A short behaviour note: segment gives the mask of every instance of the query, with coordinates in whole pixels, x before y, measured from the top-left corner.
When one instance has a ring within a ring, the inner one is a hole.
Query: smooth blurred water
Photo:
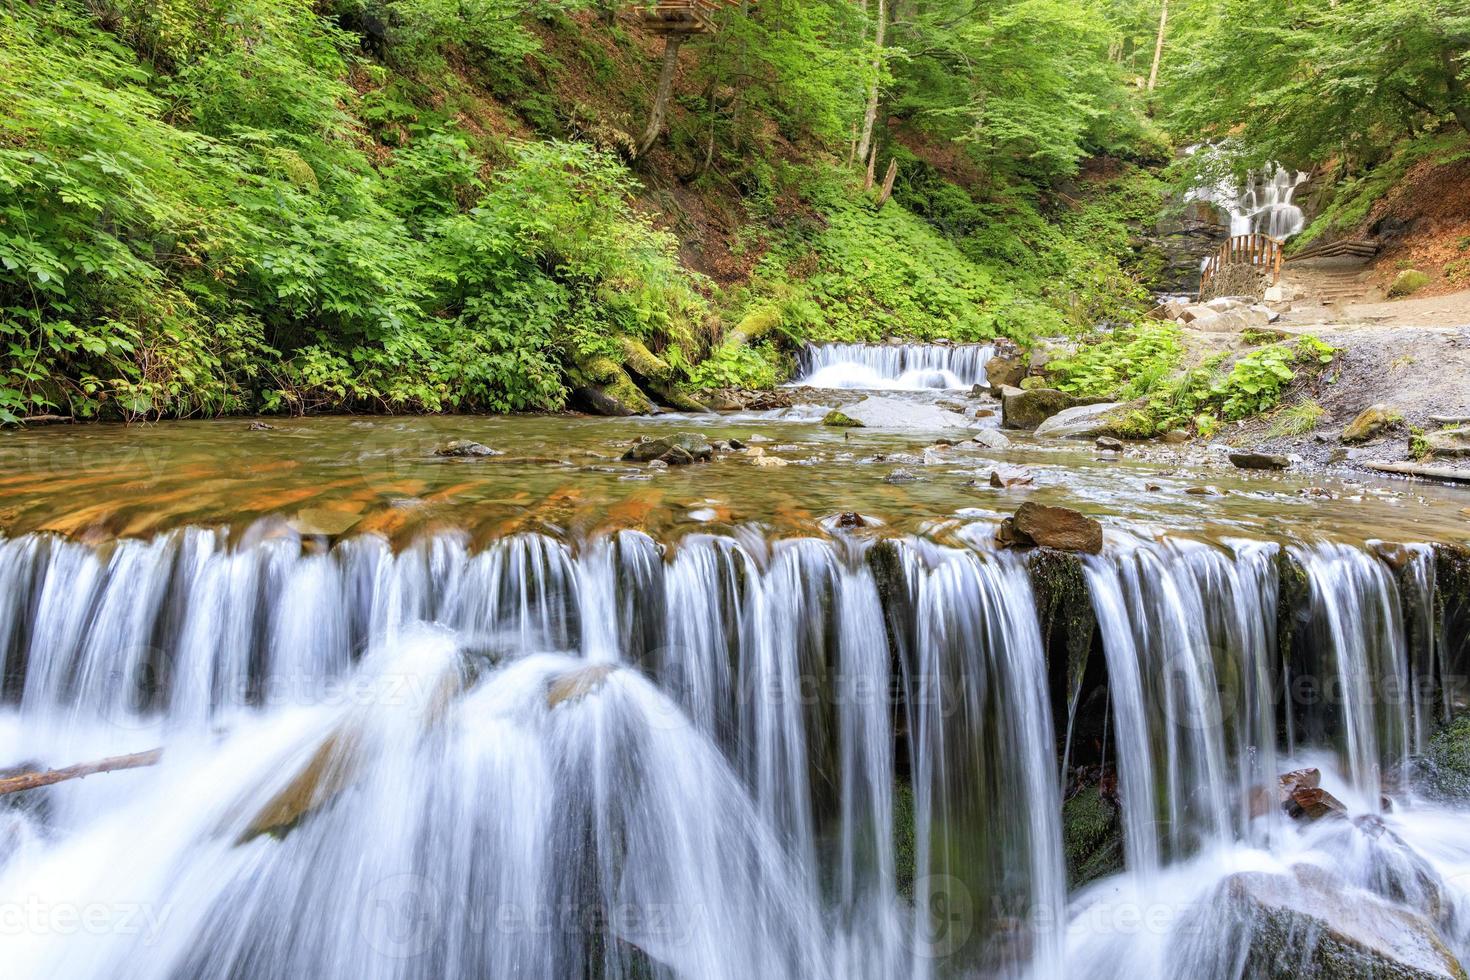
[[[898,390],[963,389],[978,385],[989,387],[986,366],[994,354],[994,346],[974,344],[876,344],[835,343],[808,345],[801,350],[799,373],[793,385],[822,389]]]
[[[1429,907],[1444,943],[1463,956],[1470,827],[1464,813],[1416,798],[1399,767],[1441,712],[1438,692],[1395,698],[1438,654],[1410,636],[1400,609],[1424,604],[1422,567],[1397,577],[1374,550],[1329,543],[1291,546],[1304,578],[1288,655],[1280,645],[1281,545],[1252,539],[1216,544],[1118,535],[1082,568],[1101,643],[1081,686],[1103,684],[1109,725],[1102,759],[1117,770],[1129,870],[1067,895],[1058,761],[1067,750],[1066,665],[1038,619],[1039,585],[1024,554],[992,551],[986,524],[945,539],[692,534],[671,546],[635,530],[571,541],[524,533],[478,543],[455,531],[425,535],[398,551],[376,535],[350,536],[329,547],[270,528],[232,532],[187,529],[150,539],[87,544],[39,534],[0,542],[0,650],[8,705],[0,715],[0,764],[59,765],[162,745],[162,764],[60,785],[0,811],[0,961],[14,978],[847,977],[1239,977],[1237,923],[1222,896],[1236,872],[1317,866],[1395,908]],[[1302,825],[1251,808],[1252,793],[1302,763],[1321,766],[1326,786],[1364,820]],[[1332,682],[1332,698],[1302,703],[1290,694],[1301,675]]]

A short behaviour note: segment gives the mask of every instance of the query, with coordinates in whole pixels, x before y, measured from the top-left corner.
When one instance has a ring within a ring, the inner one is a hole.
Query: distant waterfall
[[[1273,167],[1267,172],[1252,172],[1242,184],[1229,180],[1193,191],[1188,198],[1213,203],[1230,215],[1231,237],[1255,234],[1265,234],[1284,241],[1300,233],[1306,226],[1305,213],[1294,201],[1296,192],[1309,178],[1310,174]]]
[[[1449,903],[1470,900],[1456,869],[1470,862],[1465,820],[1426,802],[1380,815],[1380,789],[1410,749],[1435,698],[1396,697],[1435,656],[1412,641],[1400,610],[1429,608],[1421,548],[1400,578],[1374,551],[1337,544],[1206,543],[1112,535],[1107,553],[1080,562],[1081,604],[1095,613],[1096,643],[1066,653],[1036,611],[1050,581],[1025,553],[992,551],[983,523],[937,542],[693,535],[670,547],[634,530],[572,543],[529,533],[483,542],[442,531],[396,551],[376,536],[351,537],[323,550],[288,535],[252,540],[200,528],[95,546],[41,534],[0,541],[0,765],[54,766],[162,745],[161,765],[53,786],[34,803],[0,804],[0,905],[21,896],[35,910],[96,909],[102,925],[87,932],[0,928],[0,963],[18,980],[476,977],[905,980],[991,977],[1233,980],[1229,922],[1187,917],[1229,915],[1213,891],[1233,873],[1307,859],[1402,902],[1432,887]],[[1070,727],[1054,701],[1074,683],[1107,724],[1070,751],[1116,773],[1128,871],[1068,898],[1058,768]],[[1362,820],[1420,821],[1418,833],[1357,834],[1357,823],[1323,821],[1311,836],[1252,810],[1257,793],[1306,752]],[[1147,929],[1121,928],[1126,916],[1163,903],[1170,915]],[[1330,683],[1330,695],[1302,699],[1303,679]],[[1461,956],[1466,936],[1444,933]]]
[[[986,365],[994,354],[994,346],[975,344],[869,344],[836,343],[805,346],[799,357],[800,373],[794,384],[808,387],[838,389],[887,389],[908,390],[968,388],[976,384],[987,385]]]

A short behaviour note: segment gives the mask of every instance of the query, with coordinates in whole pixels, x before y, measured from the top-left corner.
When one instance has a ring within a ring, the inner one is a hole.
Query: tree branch
[[[59,769],[19,774],[0,779],[0,797],[74,779],[79,779],[93,774],[153,766],[161,760],[162,748],[147,751],[128,755],[111,757],[88,763],[82,763]]]

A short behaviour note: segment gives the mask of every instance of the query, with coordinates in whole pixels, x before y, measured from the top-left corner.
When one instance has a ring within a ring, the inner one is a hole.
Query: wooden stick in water
[[[160,761],[162,754],[161,747],[143,752],[106,758],[92,762],[75,764],[64,768],[16,775],[0,779],[0,796],[26,791],[94,774],[152,766]]]

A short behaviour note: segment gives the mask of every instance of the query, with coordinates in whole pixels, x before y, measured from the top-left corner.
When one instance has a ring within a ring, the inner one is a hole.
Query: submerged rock
[[[449,458],[485,458],[503,455],[501,451],[495,450],[480,443],[468,440],[455,440],[436,450],[434,455]]]
[[[614,664],[597,664],[570,671],[551,680],[547,689],[546,702],[548,709],[554,709],[563,704],[576,702],[599,691],[605,684],[607,679],[618,667]]]
[[[1010,439],[997,429],[983,429],[976,433],[971,441],[988,449],[997,450],[1003,450],[1009,448],[1011,444]]]
[[[1241,469],[1258,470],[1284,470],[1290,468],[1290,460],[1284,455],[1252,451],[1246,452],[1230,453],[1228,458],[1234,466]]]
[[[972,423],[962,415],[942,409],[936,406],[912,402],[896,398],[869,396],[838,413],[850,420],[849,424],[868,428],[927,431],[970,428]]]
[[[1007,489],[1015,487],[1028,486],[1034,484],[1034,478],[1031,472],[1023,468],[999,468],[991,472],[989,479],[990,486],[999,489]]]
[[[1346,443],[1359,443],[1368,441],[1382,434],[1402,420],[1402,414],[1382,404],[1376,404],[1361,411],[1344,430],[1340,439]]]
[[[1069,508],[1051,507],[1029,502],[1020,507],[1014,516],[1006,519],[997,532],[996,541],[1003,547],[1021,547],[1034,545],[1066,551],[1074,551],[1091,554],[1100,554],[1103,547],[1103,530],[1099,522]]]
[[[661,461],[670,465],[685,465],[698,461],[708,461],[713,457],[714,449],[703,435],[682,433],[659,438],[645,437],[634,443],[622,456],[623,461],[642,462]]]
[[[919,477],[908,470],[901,468],[896,468],[884,477],[884,482],[891,484],[905,484],[919,481]]]

